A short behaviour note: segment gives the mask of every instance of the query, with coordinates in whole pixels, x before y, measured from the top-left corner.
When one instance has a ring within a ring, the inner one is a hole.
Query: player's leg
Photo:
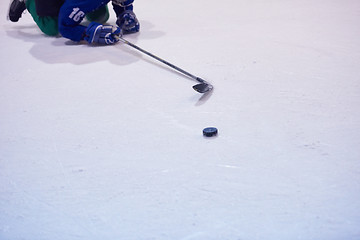
[[[107,5],[106,5],[102,7],[101,7],[94,11],[89,13],[86,15],[86,19],[90,22],[96,22],[102,24],[106,23],[109,18],[109,13]]]
[[[26,7],[27,9],[30,13],[33,19],[43,33],[50,36],[55,36],[59,34],[58,27],[58,17],[56,16],[39,16],[37,12],[36,7],[35,0],[26,0]]]

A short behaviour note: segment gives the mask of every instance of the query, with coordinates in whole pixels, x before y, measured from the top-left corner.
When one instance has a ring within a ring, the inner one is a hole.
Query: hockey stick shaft
[[[194,86],[193,85],[193,89],[200,93],[205,93],[210,91],[214,88],[213,87],[212,85],[201,78],[194,75],[184,70],[165,60],[149,52],[130,42],[121,37],[118,37],[119,41],[120,41],[145,54],[157,60],[170,67],[187,76],[201,83]]]
[[[193,79],[202,83],[205,81],[184,70],[165,60],[147,51],[132,43],[120,37],[119,40],[128,45],[151,57],[174,69]]]

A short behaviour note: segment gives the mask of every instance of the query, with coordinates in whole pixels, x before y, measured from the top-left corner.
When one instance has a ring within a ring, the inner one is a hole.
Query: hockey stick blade
[[[205,83],[201,83],[196,85],[195,86],[194,84],[193,89],[196,91],[200,93],[205,93],[210,91],[214,88],[213,87],[211,84]]]

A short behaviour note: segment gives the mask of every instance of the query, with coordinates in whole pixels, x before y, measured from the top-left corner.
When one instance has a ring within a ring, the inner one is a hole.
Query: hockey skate
[[[12,0],[12,1],[9,8],[8,15],[8,19],[13,22],[16,22],[21,18],[22,14],[26,9],[25,0]]]

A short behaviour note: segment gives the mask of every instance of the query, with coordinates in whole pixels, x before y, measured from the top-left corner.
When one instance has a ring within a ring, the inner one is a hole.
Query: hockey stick
[[[194,90],[200,93],[205,93],[210,91],[214,88],[213,87],[212,85],[201,78],[197,77],[186,71],[174,65],[147,51],[128,41],[121,37],[117,38],[122,42],[130,46],[147,55],[155,59],[172,68],[178,71],[194,80],[198,81],[200,83],[193,86]]]

